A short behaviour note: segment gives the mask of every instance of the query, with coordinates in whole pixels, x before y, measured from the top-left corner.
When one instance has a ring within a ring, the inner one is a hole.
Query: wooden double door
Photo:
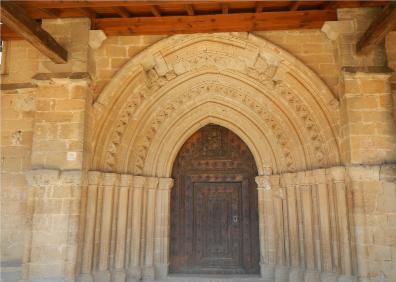
[[[170,273],[211,274],[230,274],[259,273],[259,246],[258,227],[257,194],[254,178],[257,174],[254,159],[246,144],[237,136],[227,129],[216,125],[208,125],[197,132],[187,140],[179,153],[173,169],[173,175],[175,183],[171,198],[171,231],[170,254]]]

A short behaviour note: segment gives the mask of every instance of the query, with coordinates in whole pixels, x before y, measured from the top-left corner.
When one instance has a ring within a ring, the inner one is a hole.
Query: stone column
[[[83,239],[81,272],[79,279],[79,281],[84,282],[93,282],[92,270],[93,264],[93,254],[95,238],[95,226],[97,207],[98,186],[100,183],[102,173],[95,171],[89,171],[88,174],[88,181],[87,204],[85,218],[84,239]]]
[[[118,175],[114,173],[103,173],[103,181],[101,187],[103,190],[103,201],[101,206],[102,214],[100,225],[100,246],[99,255],[98,270],[95,274],[95,281],[105,282],[109,282],[110,280],[109,259],[111,239],[112,222],[112,218],[114,187],[118,177]]]
[[[275,233],[276,255],[275,280],[277,282],[288,282],[289,278],[289,268],[287,265],[285,245],[285,230],[284,219],[283,202],[285,198],[285,189],[280,187],[280,175],[271,175],[270,178],[271,186],[273,193],[274,209]]]
[[[282,175],[281,179],[283,187],[286,187],[287,205],[288,209],[289,245],[290,266],[289,281],[301,282],[304,280],[303,273],[300,267],[300,261],[299,238],[299,231],[297,214],[296,191],[296,175],[291,173],[287,173]]]
[[[305,282],[314,282],[319,281],[319,274],[316,270],[315,265],[315,254],[314,231],[313,207],[312,186],[311,188],[312,180],[312,176],[310,170],[305,172],[300,172],[297,174],[299,185],[299,191],[301,195],[302,208],[302,212],[304,247],[304,254],[306,271],[305,272]]]
[[[152,177],[147,177],[145,185],[147,193],[146,218],[145,227],[146,225],[145,242],[145,251],[143,271],[143,280],[147,280],[149,281],[155,279],[154,262],[154,241],[155,219],[155,209],[157,192],[158,184],[158,178]]]
[[[320,225],[321,251],[321,270],[324,276],[328,277],[333,270],[332,259],[331,234],[330,216],[329,195],[329,191],[327,186],[326,171],[323,169],[313,170],[313,176],[318,195],[318,208]]]
[[[159,178],[158,190],[156,208],[155,238],[155,248],[154,252],[155,260],[155,273],[156,279],[162,279],[166,277],[168,273],[169,260],[170,222],[170,201],[171,189],[174,184],[174,180],[171,178]]]
[[[112,275],[112,281],[117,282],[124,282],[126,279],[125,265],[126,247],[127,218],[128,207],[129,193],[130,188],[132,184],[132,176],[123,174],[120,178],[119,193],[119,197],[117,211],[116,241],[115,260],[114,265],[114,269]]]
[[[141,275],[140,259],[141,243],[141,232],[142,216],[143,198],[143,194],[145,181],[145,177],[141,176],[133,176],[132,189],[133,193],[132,198],[132,221],[131,223],[132,227],[130,249],[130,255],[128,271],[128,282],[140,281]]]
[[[265,173],[267,174],[263,176],[257,176],[255,179],[258,186],[258,196],[259,218],[260,251],[261,262],[260,262],[261,274],[263,281],[274,281],[275,277],[275,238],[274,213],[272,192],[271,188],[270,177],[271,172],[269,168]]]
[[[338,234],[339,238],[340,250],[341,270],[341,274],[338,281],[354,281],[353,275],[351,243],[350,228],[349,214],[348,209],[346,188],[345,179],[345,167],[334,167],[329,169],[329,172],[332,180],[335,198],[336,206]]]

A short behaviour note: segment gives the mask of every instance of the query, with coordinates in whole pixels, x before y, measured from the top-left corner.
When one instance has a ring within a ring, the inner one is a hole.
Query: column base
[[[317,282],[321,280],[320,277],[320,273],[316,271],[308,270],[306,270],[304,274],[304,281],[307,282]]]
[[[80,274],[77,280],[79,282],[94,282],[94,279],[91,273],[83,273],[81,274]]]
[[[94,279],[95,277],[94,281],[97,282],[110,282],[111,280],[111,275],[109,271],[107,270],[103,271],[99,271],[94,274]]]
[[[130,282],[136,282],[141,280],[141,268],[138,266],[133,266],[128,268],[127,281]]]
[[[154,267],[152,266],[145,266],[143,267],[142,280],[145,281],[154,281],[155,279],[155,274]]]
[[[275,267],[274,265],[266,264],[260,264],[260,268],[261,276],[263,281],[272,282],[274,281],[275,277]]]
[[[304,280],[304,273],[300,268],[296,268],[294,267],[295,268],[290,268],[289,275],[289,281],[298,282],[303,282]]]
[[[324,282],[337,282],[338,280],[338,274],[336,273],[323,272],[322,274],[321,272],[321,280],[319,281]]]
[[[169,264],[155,264],[155,278],[158,279],[162,279],[167,277],[168,273],[168,268]]]
[[[285,266],[276,266],[275,269],[275,281],[278,282],[289,282],[289,267]]]
[[[339,276],[337,281],[340,282],[355,282],[357,281],[357,277],[350,275],[341,275]]]
[[[125,269],[117,269],[119,270],[114,270],[112,273],[112,277],[111,281],[114,282],[125,282],[126,280],[126,274],[124,270]]]

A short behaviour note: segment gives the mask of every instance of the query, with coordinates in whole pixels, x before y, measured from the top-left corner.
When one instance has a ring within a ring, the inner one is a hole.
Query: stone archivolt
[[[339,164],[337,137],[336,133],[339,122],[337,102],[323,83],[305,66],[286,52],[266,41],[249,34],[247,38],[236,37],[229,34],[189,36],[174,36],[164,40],[147,49],[130,61],[116,76],[105,89],[93,107],[95,115],[94,150],[93,168],[108,171],[118,171],[146,175],[150,174],[168,177],[171,171],[152,171],[153,163],[148,163],[150,149],[157,140],[160,127],[182,117],[183,113],[192,111],[200,105],[208,118],[212,109],[208,105],[220,102],[224,107],[224,111],[235,110],[233,117],[226,114],[221,117],[246,132],[245,140],[252,135],[250,131],[258,127],[262,128],[260,137],[267,145],[257,139],[247,143],[255,156],[259,171],[264,167],[272,167],[275,172],[285,172]],[[246,127],[238,121],[243,115],[253,121],[252,127]],[[231,103],[238,103],[244,110],[238,111]],[[168,156],[168,162],[172,162],[175,156]],[[174,132],[179,135],[174,139],[180,138],[183,132]],[[190,121],[190,127],[194,124],[202,121]],[[174,148],[163,148],[168,152]],[[174,127],[182,125],[173,122]],[[258,148],[266,146],[266,151]],[[177,41],[177,47],[171,44]],[[172,167],[168,164],[164,167]]]

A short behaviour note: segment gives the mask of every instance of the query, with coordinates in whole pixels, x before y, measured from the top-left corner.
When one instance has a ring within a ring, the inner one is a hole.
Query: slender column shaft
[[[289,276],[289,269],[287,265],[285,247],[285,233],[284,229],[285,227],[284,222],[283,201],[285,198],[285,192],[283,188],[280,188],[280,175],[272,175],[270,178],[272,190],[273,190],[274,211],[275,245],[276,250],[275,273],[275,282],[288,282]]]
[[[166,277],[168,273],[169,240],[170,240],[169,233],[170,235],[170,197],[171,189],[174,183],[173,179],[169,178],[159,178],[158,191],[156,211],[156,218],[155,241],[155,248],[154,252],[155,256],[155,274],[157,279],[161,279]]]
[[[256,183],[258,184],[259,214],[259,226],[260,238],[261,260],[260,264],[261,270],[261,275],[264,281],[273,281],[275,277],[275,237],[274,214],[272,194],[270,179],[270,171],[268,171],[267,175],[261,176],[256,177]]]
[[[141,277],[140,259],[141,241],[142,208],[143,204],[143,194],[145,181],[145,177],[139,176],[134,176],[132,186],[133,190],[132,203],[132,216],[131,214],[132,221],[131,223],[132,227],[130,247],[130,253],[128,273],[128,281],[139,281]]]
[[[90,171],[88,174],[88,183],[87,202],[85,218],[85,224],[83,245],[82,258],[82,263],[81,270],[80,281],[93,281],[92,272],[94,250],[95,232],[96,214],[97,208],[98,186],[100,181],[101,173],[94,171]]]
[[[322,169],[313,171],[317,190],[318,194],[318,207],[320,223],[321,252],[322,272],[332,272],[332,260],[331,241],[331,237],[329,207],[329,197],[327,184],[325,170]]]
[[[289,279],[291,281],[303,281],[303,276],[300,269],[300,262],[299,255],[300,257],[299,243],[299,239],[298,220],[297,216],[296,187],[296,174],[287,173],[282,176],[281,180],[286,188],[287,201],[288,213],[288,221],[289,247],[290,265],[291,267]]]
[[[118,201],[116,235],[115,263],[114,264],[115,270],[113,274],[113,281],[117,281],[124,282],[126,276],[124,267],[125,261],[126,234],[127,228],[127,214],[128,208],[129,190],[132,180],[132,176],[128,175],[121,175],[119,189],[119,197]]]
[[[352,267],[351,252],[351,244],[348,218],[349,218],[346,195],[345,176],[345,169],[342,167],[335,167],[330,170],[330,172],[333,180],[335,192],[336,205],[337,211],[337,218],[339,234],[340,247],[341,269],[342,274],[350,277],[353,273]]]
[[[103,195],[102,214],[101,223],[100,240],[99,261],[98,272],[95,281],[110,281],[109,262],[110,246],[111,240],[112,218],[113,203],[114,185],[119,175],[112,173],[104,173],[103,184]]]
[[[155,219],[155,208],[156,198],[158,183],[158,178],[150,177],[146,179],[147,199],[147,204],[146,208],[147,210],[146,217],[145,250],[144,262],[143,277],[144,280],[151,280],[155,279],[154,264],[154,241]]]

